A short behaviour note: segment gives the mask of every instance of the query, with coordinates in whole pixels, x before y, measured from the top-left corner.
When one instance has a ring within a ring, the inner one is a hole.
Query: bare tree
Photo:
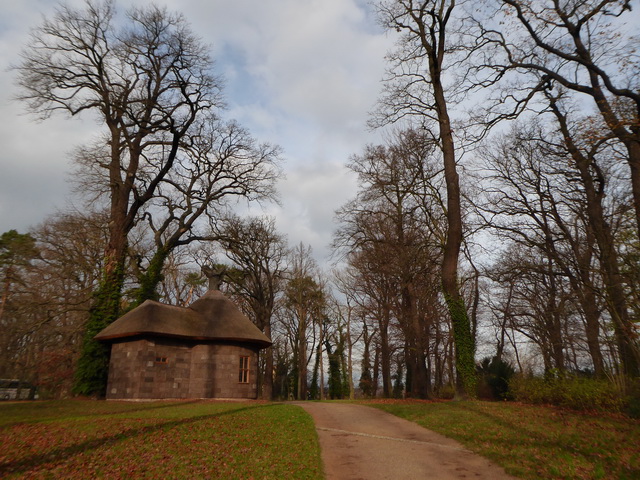
[[[468,314],[460,288],[458,274],[458,267],[463,231],[460,185],[457,166],[456,144],[450,112],[451,98],[464,93],[461,84],[458,89],[447,89],[445,73],[448,67],[460,61],[459,52],[470,52],[472,43],[467,43],[459,9],[455,1],[447,0],[400,0],[383,2],[378,7],[382,25],[401,33],[397,50],[388,56],[391,66],[389,76],[386,80],[386,92],[380,102],[379,123],[388,123],[407,117],[415,117],[425,128],[434,123],[438,127],[433,134],[441,150],[447,194],[446,201],[447,233],[441,268],[442,286],[451,317],[456,345],[456,367],[458,375],[458,396],[475,396],[475,343],[471,330]]]
[[[107,349],[93,340],[95,334],[118,317],[128,234],[134,226],[142,207],[154,197],[161,182],[174,167],[181,143],[201,114],[220,106],[220,84],[211,73],[211,61],[199,39],[193,34],[183,17],[153,6],[129,10],[125,25],[118,27],[113,0],[87,1],[82,9],[60,6],[54,15],[34,30],[30,41],[22,52],[22,62],[17,66],[18,82],[22,89],[19,99],[25,102],[31,111],[45,119],[58,111],[73,116],[87,112],[95,114],[105,129],[102,144],[107,145],[107,154],[95,160],[108,173],[109,217],[109,239],[106,247],[103,279],[94,297],[95,301],[87,327],[84,352],[78,365],[77,392],[84,394],[103,394],[106,383]]]
[[[25,297],[24,293],[27,288],[29,270],[33,261],[37,258],[39,254],[34,237],[29,234],[21,234],[14,230],[10,230],[0,235],[0,327],[3,333],[0,343],[0,372],[4,377],[13,376],[22,377],[24,373],[20,367],[24,362],[22,361],[25,332],[29,329],[31,325],[26,326],[25,316],[21,314],[25,306],[19,297]]]
[[[217,238],[208,227],[215,224],[229,207],[231,202],[240,198],[260,201],[276,199],[275,182],[280,175],[278,165],[279,147],[266,143],[258,144],[248,131],[233,121],[225,123],[208,116],[182,143],[174,167],[159,184],[155,196],[145,206],[143,216],[153,235],[155,250],[139,280],[140,286],[137,293],[136,303],[157,297],[156,288],[161,279],[163,265],[168,254],[176,248],[184,246],[196,241],[211,241]]]
[[[371,382],[370,351],[371,337],[368,332],[366,322],[363,321],[359,330],[357,320],[362,318],[362,307],[355,283],[356,277],[360,275],[352,266],[339,270],[334,270],[331,281],[344,300],[339,301],[334,298],[334,316],[344,323],[346,331],[347,361],[347,378],[349,386],[349,399],[355,399],[354,370],[353,366],[354,348],[362,338],[364,347],[360,385],[364,385],[364,396],[371,396]]]
[[[585,328],[579,339],[586,335],[586,340],[595,371],[601,376],[605,371],[600,345],[602,312],[605,308],[611,315],[621,357],[632,369],[634,364],[634,343],[624,299],[613,231],[604,211],[612,209],[611,200],[605,202],[606,195],[615,191],[615,179],[601,160],[604,156],[611,164],[611,157],[615,155],[602,139],[589,146],[584,140],[588,133],[581,133],[577,124],[569,130],[568,118],[561,112],[559,104],[552,107],[564,122],[545,128],[539,122],[514,127],[510,133],[487,148],[483,155],[488,160],[484,169],[491,186],[487,187],[487,201],[481,208],[490,218],[491,227],[521,250],[535,250],[553,266],[546,274],[548,284],[567,282],[574,296],[574,301],[584,320]],[[522,261],[523,265],[530,264],[538,276],[545,272],[541,264]],[[543,319],[554,308],[550,307],[538,313]],[[510,256],[525,254],[511,251]],[[536,297],[531,293],[528,301]]]
[[[202,277],[202,272],[194,268],[194,259],[196,256],[194,249],[174,249],[166,259],[161,281],[159,286],[160,294],[160,301],[169,304],[187,307],[196,299],[200,297],[206,292],[207,285],[207,279]]]
[[[603,201],[608,180],[598,160],[608,143],[604,140],[589,142],[585,145],[580,145],[579,137],[571,128],[567,113],[563,111],[558,99],[547,90],[550,107],[556,119],[564,141],[564,147],[573,161],[584,189],[586,204],[586,212],[598,248],[600,265],[610,312],[612,319],[623,371],[627,376],[640,376],[640,352],[636,340],[636,334],[630,320],[620,271],[618,255],[615,245],[612,229],[605,215]]]
[[[357,297],[363,323],[370,324],[376,333],[372,333],[369,342],[375,341],[376,345],[374,355],[372,383],[374,393],[377,389],[379,377],[382,376],[382,395],[386,398],[391,397],[392,391],[391,371],[392,367],[392,357],[396,347],[393,332],[393,323],[395,319],[393,309],[393,300],[397,293],[395,280],[386,270],[388,254],[384,245],[373,243],[359,249],[350,255],[348,262],[354,277],[351,287],[352,291]]]
[[[285,317],[287,322],[295,360],[295,367],[297,379],[296,398],[301,400],[306,398],[308,387],[308,364],[312,357],[317,340],[315,327],[324,320],[324,311],[326,304],[326,296],[323,285],[318,276],[319,274],[317,265],[311,254],[310,247],[306,248],[301,244],[290,253],[290,265],[284,292]]]
[[[29,234],[20,234],[15,230],[11,230],[0,235],[0,263],[1,287],[2,293],[0,296],[0,319],[1,319],[7,304],[10,300],[10,297],[15,284],[20,285],[23,281],[20,273],[21,267],[27,266],[38,254],[35,244],[34,238]]]
[[[268,337],[272,339],[272,319],[277,298],[283,288],[282,282],[285,272],[288,249],[285,239],[277,232],[274,219],[257,217],[244,220],[235,216],[229,216],[224,219],[219,227],[220,231],[216,235],[227,256],[239,270],[239,278],[231,280],[235,289],[246,299],[251,310],[256,324]],[[271,347],[265,351],[265,366],[263,374],[262,395],[264,399],[271,400],[273,395],[273,374],[274,366],[273,349]]]
[[[600,115],[610,136],[617,138],[626,151],[626,161],[630,169],[631,185],[636,218],[636,226],[640,232],[640,65],[638,58],[639,41],[634,23],[637,19],[631,15],[632,0],[586,0],[577,2],[506,0],[497,0],[496,16],[502,20],[499,28],[485,27],[485,38],[489,38],[500,48],[492,51],[492,58],[486,62],[505,79],[512,77],[512,84],[503,90],[503,95],[494,106],[500,108],[514,102],[524,104],[533,98],[532,91],[540,91],[555,82],[582,101],[589,98]]]
[[[361,288],[385,314],[378,319],[394,318],[402,331],[402,338],[406,348],[404,356],[408,380],[406,387],[410,395],[425,398],[430,390],[430,375],[428,365],[430,322],[438,317],[434,313],[434,305],[438,305],[438,288],[433,289],[434,284],[438,286],[437,266],[444,243],[444,214],[440,192],[442,185],[442,176],[433,159],[434,144],[415,130],[400,131],[384,146],[367,146],[364,154],[352,157],[350,168],[358,174],[360,187],[357,197],[337,212],[342,225],[336,235],[335,246],[343,249],[351,254],[348,258],[350,264],[362,278],[353,288]],[[379,324],[384,395],[390,395],[391,351],[388,344],[389,322],[385,321]],[[387,295],[381,295],[380,287],[385,289]]]
[[[98,212],[56,214],[32,230],[29,235],[31,247],[37,254],[21,264],[15,272],[20,280],[19,288],[11,287],[12,294],[5,313],[0,318],[0,323],[3,333],[0,343],[1,355],[0,369],[3,377],[8,376],[29,380],[39,388],[42,396],[67,396],[71,392],[74,368],[81,349],[83,333],[91,301],[91,296],[100,279],[101,264],[107,235],[106,215]],[[0,266],[4,266],[5,255],[0,253]],[[4,370],[11,363],[11,371]],[[0,240],[0,252],[4,243]],[[14,270],[19,266],[13,262]]]

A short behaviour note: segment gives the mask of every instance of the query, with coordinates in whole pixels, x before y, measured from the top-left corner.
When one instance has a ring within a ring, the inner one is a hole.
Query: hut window
[[[158,364],[167,364],[168,362],[168,358],[166,357],[160,356],[156,356],[155,359],[155,363]]]
[[[239,360],[239,383],[249,383],[249,356],[240,356]]]

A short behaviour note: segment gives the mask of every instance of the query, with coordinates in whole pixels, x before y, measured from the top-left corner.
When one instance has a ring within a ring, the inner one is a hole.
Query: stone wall
[[[257,398],[257,349],[250,347],[238,345],[204,344],[198,344],[193,347],[192,354],[192,377],[190,386],[191,398]],[[250,369],[249,376],[249,383],[239,383],[239,360],[242,355],[250,357],[249,365]]]
[[[148,339],[140,338],[117,341],[112,345],[107,392],[107,399],[207,398],[257,398],[257,376],[258,348],[249,345],[231,344],[196,343],[162,338]],[[240,356],[249,356],[249,383],[239,383]]]

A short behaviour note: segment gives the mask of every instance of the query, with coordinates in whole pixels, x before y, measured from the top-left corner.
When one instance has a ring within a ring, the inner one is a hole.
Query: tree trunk
[[[434,388],[439,392],[444,385],[444,380],[445,360],[446,356],[444,351],[440,355],[440,347],[442,340],[442,334],[440,326],[440,322],[438,322],[435,327],[436,328],[435,335],[434,353],[435,359]]]
[[[426,400],[428,393],[428,376],[426,364],[423,329],[419,318],[415,310],[415,305],[409,287],[405,294],[404,307],[405,313],[410,321],[411,329],[409,336],[409,347],[411,350],[411,362],[406,363],[411,375],[411,385],[407,384],[406,389],[411,392],[411,396]]]
[[[106,271],[100,286],[93,296],[94,302],[90,310],[83,341],[81,354],[76,367],[74,393],[87,396],[96,395],[102,399],[106,393],[110,347],[93,339],[96,335],[119,317],[121,292],[124,281],[124,254],[118,262],[110,260],[110,269]]]
[[[631,174],[631,185],[636,221],[638,235],[640,236],[640,130],[637,125],[631,126],[631,132],[628,131],[624,124],[615,112],[609,100],[603,91],[598,73],[595,72],[593,68],[589,68],[589,75],[592,88],[592,96],[603,118],[614,135],[623,143],[627,150],[628,154],[628,162]],[[572,32],[576,48],[576,52],[592,66],[592,56],[580,38],[580,31]],[[635,107],[638,108],[637,99]]]
[[[594,368],[594,372],[597,377],[603,377],[605,373],[604,363],[600,343],[600,332],[599,313],[597,307],[595,295],[592,290],[587,289],[584,293],[583,312],[585,320],[585,329],[587,344]]]
[[[561,314],[559,311],[559,306],[557,297],[558,287],[555,276],[554,271],[555,264],[551,258],[547,258],[547,270],[546,274],[549,280],[549,292],[550,294],[545,315],[546,317],[546,326],[549,343],[550,355],[553,361],[553,367],[559,371],[565,371],[564,341],[563,338]]]
[[[146,300],[153,300],[157,301],[159,298],[157,291],[157,287],[162,280],[162,273],[165,262],[169,254],[169,249],[160,246],[156,251],[150,261],[147,270],[138,278],[139,286],[137,290],[133,307],[140,305]]]
[[[350,327],[351,319],[351,313],[350,309],[348,313],[347,324],[347,341],[348,347],[347,368],[349,392],[349,399],[351,400],[355,399],[355,390],[353,378],[353,360],[352,356],[353,344],[351,337],[351,331]]]
[[[5,273],[5,276],[2,295],[0,299],[0,318],[1,320],[8,300],[10,291],[11,283],[12,268],[10,265]]]
[[[324,375],[322,347],[324,339],[324,335],[325,333],[322,325],[322,321],[318,321],[320,333],[319,338],[318,352],[320,373],[319,378],[320,378],[319,383],[319,392],[320,400],[325,400],[324,391]]]
[[[265,369],[263,377],[262,394],[262,398],[265,400],[273,400],[273,385],[274,363],[273,346],[268,347],[270,348],[265,349],[263,354],[265,357]],[[271,326],[270,321],[265,323],[263,333],[271,340]]]
[[[298,371],[297,400],[306,400],[307,386],[307,354],[306,331],[306,312],[300,312],[299,318],[300,322],[298,328]]]
[[[388,318],[380,323],[380,364],[383,383],[383,398],[391,398],[392,394],[391,365],[391,354],[387,329],[388,323]],[[383,315],[387,316],[389,312],[385,312]]]
[[[459,256],[462,240],[462,222],[459,180],[457,172],[453,138],[443,90],[439,81],[434,81],[434,93],[437,107],[443,155],[445,180],[447,191],[447,237],[442,259],[442,282],[444,295],[451,317],[454,337],[457,375],[460,381],[456,382],[457,388],[456,394],[458,398],[474,397],[476,381],[474,353],[475,355],[475,342],[472,336],[470,322],[463,298],[459,291],[458,276],[458,266]]]
[[[374,357],[373,369],[372,390],[372,398],[376,398],[378,389],[379,382],[380,362],[380,355],[381,357],[380,350],[381,350],[380,345],[376,345]]]
[[[82,395],[97,395],[103,398],[106,393],[110,347],[93,339],[99,332],[118,318],[120,313],[121,293],[124,282],[124,274],[128,243],[128,234],[133,225],[133,216],[129,215],[129,199],[132,188],[131,179],[127,177],[127,181],[123,181],[121,169],[120,132],[117,126],[107,122],[112,134],[109,171],[110,187],[110,211],[109,238],[105,252],[104,271],[102,281],[93,295],[93,304],[90,310],[85,332],[81,354],[76,368],[74,393]],[[129,171],[137,171],[139,157],[134,152],[130,152],[130,160]]]
[[[429,82],[433,90],[433,101],[439,128],[438,136],[443,155],[444,174],[447,193],[446,211],[447,225],[447,237],[445,243],[441,268],[443,292],[451,318],[455,345],[456,369],[458,378],[456,394],[460,398],[475,397],[476,378],[474,357],[475,351],[475,343],[472,336],[470,322],[463,298],[460,293],[458,282],[458,264],[463,232],[462,223],[460,191],[456,162],[455,147],[444,89],[441,78],[446,47],[446,27],[448,19],[455,4],[452,2],[447,8],[442,2],[439,13],[431,12],[433,23],[428,30],[422,18],[416,19],[416,12],[409,12],[417,22],[419,37],[428,61],[429,73]]]
[[[570,281],[574,292],[578,298],[579,304],[583,314],[587,346],[591,357],[594,369],[594,373],[596,377],[603,377],[605,374],[605,368],[600,343],[600,314],[595,293],[597,287],[593,284],[592,277],[592,262],[594,251],[594,241],[593,230],[591,226],[587,224],[586,247],[586,251],[582,254],[577,247],[574,247],[574,255],[577,259],[578,275],[568,275]]]
[[[630,167],[634,209],[635,209],[636,219],[638,231],[638,235],[640,238],[640,141],[638,140],[630,139],[625,142],[629,155],[628,162]],[[636,125],[635,129],[640,130]]]

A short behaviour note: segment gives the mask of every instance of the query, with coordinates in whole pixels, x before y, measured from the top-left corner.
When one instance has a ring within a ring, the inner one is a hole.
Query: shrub
[[[477,393],[480,398],[507,400],[511,398],[509,390],[509,381],[515,372],[514,368],[507,362],[495,356],[493,358],[485,357],[478,366],[477,371],[479,376],[478,389]]]
[[[512,378],[509,384],[509,390],[515,400],[535,404],[550,404],[578,410],[591,410],[621,412],[627,410],[629,399],[618,384],[609,380],[570,376],[553,373],[543,377],[526,377],[518,374]]]
[[[455,389],[454,385],[450,384],[446,384],[437,390],[434,394],[435,398],[449,400],[453,399],[455,396]]]
[[[635,379],[630,381],[627,387],[627,393],[625,409],[625,413],[626,413],[633,418],[640,418],[640,379]]]

